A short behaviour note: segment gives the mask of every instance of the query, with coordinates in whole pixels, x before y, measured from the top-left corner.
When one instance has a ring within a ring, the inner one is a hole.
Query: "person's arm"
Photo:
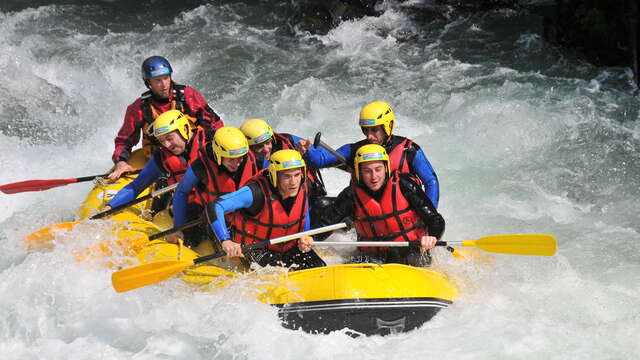
[[[438,207],[439,197],[439,183],[435,171],[426,157],[422,149],[418,148],[411,164],[414,172],[416,173],[425,186],[426,190],[426,194],[436,208]]]
[[[318,168],[334,167],[343,163],[327,150],[320,146],[315,149],[312,145],[305,155],[311,166]],[[345,144],[336,150],[336,152],[343,156],[347,161],[351,161],[350,157],[351,155],[351,144]]]
[[[209,216],[210,225],[213,231],[220,242],[231,239],[231,236],[228,230],[224,214],[237,210],[252,207],[254,200],[254,195],[250,186],[243,186],[243,187],[234,192],[223,195],[215,201],[211,202],[207,205]]]
[[[424,223],[430,236],[440,239],[445,231],[445,220],[437,211],[437,210],[425,193],[420,185],[410,178],[410,174],[400,174],[400,187],[403,194],[413,208],[418,214]]]
[[[140,173],[134,180],[123,188],[106,204],[111,208],[119,206],[133,200],[145,189],[157,180],[162,174],[162,170],[157,165],[152,156]]]
[[[319,221],[321,226],[328,226],[343,221],[348,218],[352,218],[355,213],[354,196],[353,191],[351,186],[348,186],[340,192],[335,201],[322,212]]]
[[[209,105],[200,93],[194,89],[186,85],[185,90],[185,100],[192,113],[189,115],[195,116],[198,120],[199,125],[205,128],[218,129],[224,126],[223,120],[220,117]]]
[[[196,175],[191,166],[190,165],[175,191],[173,199],[173,213],[174,227],[178,227],[184,225],[186,217],[187,209],[188,197],[195,187],[200,183],[200,179]]]
[[[141,134],[140,129],[140,123],[142,120],[142,114],[140,108],[140,102],[137,101],[127,107],[123,123],[114,141],[115,147],[112,157],[114,164],[116,164],[122,161],[126,162],[130,157],[132,148],[139,142]]]

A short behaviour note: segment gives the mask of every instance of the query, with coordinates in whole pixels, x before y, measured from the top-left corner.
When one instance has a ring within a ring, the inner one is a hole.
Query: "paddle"
[[[157,261],[117,271],[112,274],[112,284],[116,292],[124,292],[163,281],[181,272],[185,269],[196,264],[218,258],[226,255],[226,252],[219,252],[189,260],[171,260]],[[335,230],[346,227],[346,223],[340,223],[298,233],[256,243],[242,246],[243,251],[266,246],[285,242],[302,237]]]
[[[547,234],[507,234],[503,235],[496,235],[486,236],[476,240],[447,242],[443,241],[438,241],[435,246],[446,246],[450,244],[458,244],[465,247],[472,247],[481,249],[488,252],[505,254],[526,255],[551,256],[555,254],[557,246],[555,237]],[[365,246],[369,247],[384,246],[404,247],[409,246],[419,247],[420,242],[387,242],[365,241],[328,242],[314,242],[314,246]]]
[[[169,186],[159,189],[154,192],[120,205],[112,208],[104,212],[99,213],[90,217],[91,220],[101,219],[102,218],[124,210],[124,209],[136,204],[163,194],[173,190],[178,186],[178,182]]]
[[[172,228],[155,234],[150,236],[149,237],[149,241],[159,239],[167,235],[190,228],[199,224],[203,222],[203,219],[196,219],[181,226]]]
[[[109,175],[109,173],[105,174],[83,177],[63,179],[35,180],[29,180],[23,181],[2,185],[0,185],[0,191],[6,194],[12,194],[24,192],[38,191],[42,191],[57,187],[64,186],[73,183],[91,181],[97,178],[103,178]],[[136,170],[127,174],[136,174],[140,172],[140,170]]]
[[[351,168],[352,167],[344,157],[336,151],[330,146],[320,140],[321,136],[321,132],[318,132],[315,137],[314,139],[313,146],[315,149],[319,145],[326,149],[328,151],[347,166],[347,168]]]

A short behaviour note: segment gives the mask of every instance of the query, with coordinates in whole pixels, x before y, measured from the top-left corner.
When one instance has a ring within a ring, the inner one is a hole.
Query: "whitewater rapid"
[[[0,184],[29,179],[67,178],[104,173],[112,164],[113,138],[120,127],[126,106],[145,90],[139,75],[139,63],[149,55],[166,55],[175,69],[175,80],[198,88],[229,126],[257,116],[269,120],[276,130],[310,138],[321,130],[324,141],[336,147],[361,138],[356,121],[360,106],[377,99],[391,102],[397,118],[396,134],[412,137],[423,149],[440,178],[440,211],[448,222],[444,240],[466,240],[494,234],[545,233],[556,235],[559,247],[556,257],[489,255],[475,261],[453,261],[445,251],[436,251],[435,269],[447,273],[462,292],[456,302],[417,331],[385,337],[351,338],[344,331],[318,336],[281,328],[276,309],[253,300],[246,288],[236,286],[219,293],[194,292],[176,279],[119,295],[111,289],[109,269],[94,263],[75,263],[72,253],[102,239],[99,222],[85,224],[62,237],[53,251],[28,253],[22,246],[22,237],[44,226],[73,219],[91,184],[76,184],[41,192],[0,196],[0,352],[2,359],[211,359],[372,359],[477,358],[633,359],[640,350],[635,334],[640,331],[640,237],[639,233],[640,151],[639,106],[628,69],[594,67],[543,42],[540,25],[530,25],[536,17],[526,12],[496,11],[452,18],[444,28],[429,28],[429,20],[409,15],[405,5],[392,4],[382,16],[344,23],[324,36],[299,32],[270,6],[286,6],[288,2],[215,2],[183,11],[152,11],[153,19],[139,12],[118,18],[109,2],[90,5],[53,5],[0,13],[0,90]],[[347,177],[337,170],[322,170],[332,196],[346,186]],[[340,262],[340,253],[327,252],[329,262]]]

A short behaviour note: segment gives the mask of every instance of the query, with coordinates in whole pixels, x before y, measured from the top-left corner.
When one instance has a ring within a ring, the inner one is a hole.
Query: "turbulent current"
[[[454,304],[416,331],[397,335],[353,338],[343,331],[320,336],[281,328],[276,309],[258,302],[237,286],[218,293],[194,292],[177,279],[119,295],[110,286],[111,269],[96,264],[75,262],[71,252],[100,240],[100,223],[83,224],[50,252],[26,252],[22,237],[44,226],[73,219],[92,183],[74,184],[46,191],[0,196],[0,357],[4,359],[372,359],[541,359],[632,359],[639,353],[640,311],[640,134],[638,101],[629,69],[595,67],[542,40],[542,18],[532,10],[503,10],[460,15],[455,13],[436,14],[420,1],[385,5],[384,15],[345,22],[323,36],[306,33],[297,26],[290,1],[218,1],[179,8],[165,0],[127,8],[128,1],[68,2],[27,8],[12,1],[0,6],[0,185],[20,180],[67,178],[104,173],[112,164],[113,139],[121,124],[126,106],[145,90],[138,69],[143,58],[162,54],[172,62],[175,80],[196,87],[230,126],[256,116],[269,120],[277,130],[311,138],[320,130],[326,143],[337,146],[363,138],[356,122],[360,106],[380,99],[392,103],[397,119],[396,133],[416,140],[436,170],[440,183],[440,211],[448,222],[444,240],[469,240],[492,234],[545,233],[556,235],[559,248],[554,258],[490,254],[478,260],[456,262],[443,250],[436,251],[434,268],[449,274],[462,293]],[[336,195],[349,181],[339,170],[322,170],[331,194]],[[327,250],[326,257],[339,263],[341,255]]]

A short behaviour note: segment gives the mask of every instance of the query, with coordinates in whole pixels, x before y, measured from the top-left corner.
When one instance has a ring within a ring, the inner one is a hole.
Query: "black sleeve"
[[[208,178],[206,174],[206,170],[202,161],[204,160],[200,159],[197,159],[190,165],[194,173],[203,185],[206,185],[208,181]]]
[[[403,194],[404,195],[426,225],[429,235],[433,236],[439,239],[441,238],[445,230],[445,219],[438,213],[436,208],[427,196],[421,186],[411,178],[411,174],[400,174],[400,187]]]
[[[257,215],[262,209],[265,205],[264,200],[264,194],[259,184],[254,181],[250,181],[247,185],[250,189],[252,191],[253,201],[252,205],[250,207],[243,210],[244,211],[252,216]]]
[[[334,203],[323,212],[320,217],[320,222],[322,226],[325,226],[337,223],[343,221],[347,218],[352,218],[355,212],[353,196],[353,192],[351,186],[347,186],[337,197]]]
[[[415,157],[417,153],[420,149],[419,145],[412,141],[411,142],[410,146],[406,149],[406,160],[408,165],[411,170],[415,173],[415,171],[413,168],[413,162]]]

